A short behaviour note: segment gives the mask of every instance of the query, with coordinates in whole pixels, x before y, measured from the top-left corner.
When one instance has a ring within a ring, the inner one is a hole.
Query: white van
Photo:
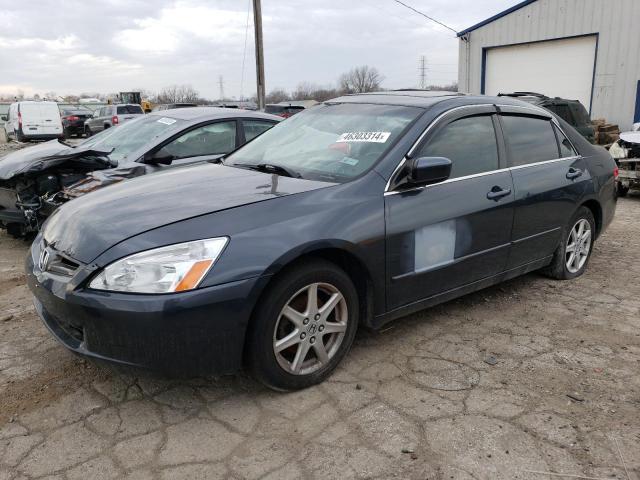
[[[8,139],[12,138],[19,141],[37,140],[41,139],[46,140],[62,137],[63,131],[60,113],[57,103],[45,101],[38,102],[34,101],[21,101],[10,104],[7,119],[4,126],[6,133]]]

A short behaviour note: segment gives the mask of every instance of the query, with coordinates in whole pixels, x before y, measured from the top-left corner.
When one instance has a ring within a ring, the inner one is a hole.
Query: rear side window
[[[502,122],[506,141],[509,149],[512,166],[518,166],[560,158],[559,157],[557,141],[550,120],[534,117],[510,115],[502,115]]]
[[[247,142],[251,140],[270,128],[275,124],[275,123],[256,120],[243,120],[244,131],[245,135],[245,139]]]
[[[285,107],[284,106],[276,105],[266,105],[265,109],[265,113],[276,114],[277,114],[281,113],[285,111]]]
[[[557,115],[565,121],[571,125],[575,125],[575,120],[574,120],[568,105],[564,104],[565,105],[550,105],[546,107],[549,110]]]
[[[463,118],[450,123],[436,133],[419,152],[416,156],[425,157],[445,157],[452,161],[452,169],[450,179],[494,170],[498,169],[499,164],[497,142],[492,117],[488,115],[483,115]]]
[[[591,122],[589,114],[583,105],[579,102],[575,102],[570,104],[570,108],[575,118],[575,124],[579,126],[589,125]]]
[[[144,113],[141,106],[137,105],[126,105],[122,106],[118,106],[117,109],[117,113],[118,115],[127,114],[142,114]]]

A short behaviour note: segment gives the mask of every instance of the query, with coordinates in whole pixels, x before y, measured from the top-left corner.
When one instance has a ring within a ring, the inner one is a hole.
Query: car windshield
[[[98,149],[113,150],[109,157],[113,160],[121,160],[126,158],[132,153],[136,151],[159,136],[171,131],[179,130],[181,126],[185,121],[183,120],[155,115],[148,115],[127,122],[117,127],[107,129],[82,143],[83,146],[91,146]]]
[[[225,159],[225,165],[247,168],[269,167],[274,171],[287,171],[297,177],[327,181],[346,182],[360,175],[374,166],[384,153],[401,135],[405,128],[422,113],[422,109],[410,107],[366,104],[325,104],[302,112],[273,127]]]

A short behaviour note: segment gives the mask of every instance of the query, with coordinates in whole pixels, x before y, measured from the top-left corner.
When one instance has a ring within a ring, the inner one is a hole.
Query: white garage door
[[[551,97],[556,96],[571,99],[578,99],[586,108],[590,109],[591,96],[596,50],[596,35],[584,37],[549,41],[520,45],[491,48],[486,51],[485,93],[490,95],[520,91],[530,91],[544,94]]]

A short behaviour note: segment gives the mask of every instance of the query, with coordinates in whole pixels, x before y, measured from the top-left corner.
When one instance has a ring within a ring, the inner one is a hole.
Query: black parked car
[[[106,129],[77,145],[69,145],[55,140],[11,153],[0,159],[0,229],[5,228],[14,236],[23,236],[38,230],[44,220],[64,202],[105,186],[150,173],[161,172],[173,167],[215,159],[235,149],[282,120],[278,117],[257,112],[206,107],[171,110],[144,115],[112,129]]]
[[[77,107],[72,108],[65,108],[60,110],[64,137],[68,138],[74,135],[80,136],[84,134],[84,122],[93,116],[93,112],[87,108]]]
[[[541,268],[554,279],[571,279],[585,272],[593,244],[615,215],[615,162],[605,150],[591,145],[567,124],[545,110],[514,99],[427,92],[388,92],[341,97],[296,115],[225,158],[223,164],[201,164],[132,180],[64,204],[48,221],[32,245],[25,269],[38,312],[55,337],[71,350],[95,358],[171,372],[233,372],[245,364],[265,385],[286,390],[306,387],[324,380],[347,354],[359,324],[377,328],[398,317]]]
[[[558,97],[549,97],[545,95],[533,92],[515,92],[511,93],[499,94],[499,96],[507,96],[517,98],[547,109],[565,121],[572,126],[584,137],[591,143],[596,143],[595,134],[595,129],[592,123],[588,112],[579,100],[571,100]]]

